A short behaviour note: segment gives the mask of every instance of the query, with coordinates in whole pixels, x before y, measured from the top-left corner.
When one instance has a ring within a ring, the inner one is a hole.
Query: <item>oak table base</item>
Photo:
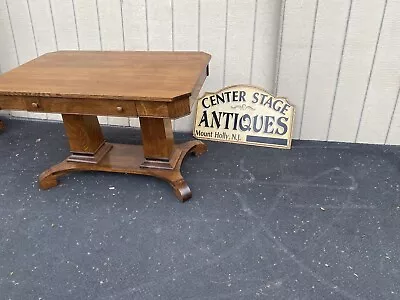
[[[180,171],[181,165],[183,160],[188,153],[194,153],[197,157],[207,151],[207,147],[203,142],[194,140],[182,144],[172,145],[170,160],[151,160],[145,157],[144,147],[140,145],[112,144],[104,142],[102,133],[96,116],[63,115],[64,123],[70,143],[72,154],[65,160],[42,173],[39,178],[39,184],[42,189],[48,189],[58,185],[58,177],[74,171],[98,171],[146,175],[156,177],[166,181],[171,185],[178,199],[184,201],[190,199],[192,195],[191,191]],[[88,153],[88,148],[97,149],[92,153]],[[76,150],[80,147],[87,150],[80,152]],[[144,131],[142,127],[142,135],[146,135]]]

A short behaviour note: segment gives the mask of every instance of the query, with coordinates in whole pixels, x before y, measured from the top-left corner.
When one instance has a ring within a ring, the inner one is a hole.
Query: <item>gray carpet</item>
[[[39,191],[37,184],[38,174],[68,155],[68,144],[61,124],[5,119],[6,129],[0,136],[0,299],[269,299],[400,299],[400,279],[400,204],[399,195],[400,169],[400,147],[375,146],[314,142],[294,142],[292,150],[278,150],[208,142],[209,151],[201,157],[188,157],[183,164],[183,173],[193,192],[193,198],[184,204],[176,200],[168,184],[155,178],[131,175],[100,173],[76,173],[63,177],[59,186],[47,191]],[[140,143],[140,133],[132,129],[107,127],[104,132],[108,139],[113,142]],[[175,138],[179,141],[190,139],[190,135],[180,134]]]

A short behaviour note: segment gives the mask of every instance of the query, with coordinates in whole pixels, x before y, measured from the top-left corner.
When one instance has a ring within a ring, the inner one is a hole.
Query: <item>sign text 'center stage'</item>
[[[194,136],[201,139],[211,139],[225,142],[249,144],[281,148],[290,148],[294,108],[283,98],[276,98],[263,90],[252,86],[232,86],[224,89],[215,93],[208,93],[198,100],[197,114],[195,122]]]

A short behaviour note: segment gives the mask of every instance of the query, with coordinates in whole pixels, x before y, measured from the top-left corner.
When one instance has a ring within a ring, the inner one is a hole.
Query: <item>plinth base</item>
[[[136,145],[114,144],[107,143],[102,147],[107,147],[108,151],[99,162],[95,163],[91,162],[80,162],[72,161],[68,158],[62,162],[52,167],[41,174],[39,178],[39,184],[42,189],[48,189],[58,185],[58,177],[74,171],[98,171],[122,173],[146,175],[156,177],[166,181],[171,185],[178,199],[184,201],[190,199],[192,195],[191,191],[181,174],[180,170],[183,159],[189,153],[194,153],[197,157],[207,151],[207,146],[203,143],[199,141],[191,141],[186,143],[175,145],[175,151],[177,158],[170,162],[171,169],[167,169],[154,167],[146,163],[143,152],[142,146]]]

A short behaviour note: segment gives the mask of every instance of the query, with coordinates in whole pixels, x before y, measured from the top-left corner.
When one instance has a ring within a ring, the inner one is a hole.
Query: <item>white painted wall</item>
[[[41,54],[59,49],[104,50],[201,50],[212,54],[210,74],[201,92],[218,90],[224,86],[242,83],[257,85],[286,98],[296,106],[295,138],[304,139],[386,144],[400,144],[400,107],[397,103],[399,99],[400,81],[400,1],[396,0],[125,0],[0,0],[0,72],[5,72]],[[139,126],[136,118],[100,117],[100,123],[123,126]],[[173,122],[176,131],[192,131],[193,115]],[[59,120],[61,116],[54,114],[37,114],[22,112],[11,112],[12,116]]]
[[[279,96],[287,96],[297,108],[294,138],[305,139],[384,144],[400,144],[400,107],[396,106],[399,100],[400,78],[400,0],[283,0],[282,42],[280,46],[277,91]]]

